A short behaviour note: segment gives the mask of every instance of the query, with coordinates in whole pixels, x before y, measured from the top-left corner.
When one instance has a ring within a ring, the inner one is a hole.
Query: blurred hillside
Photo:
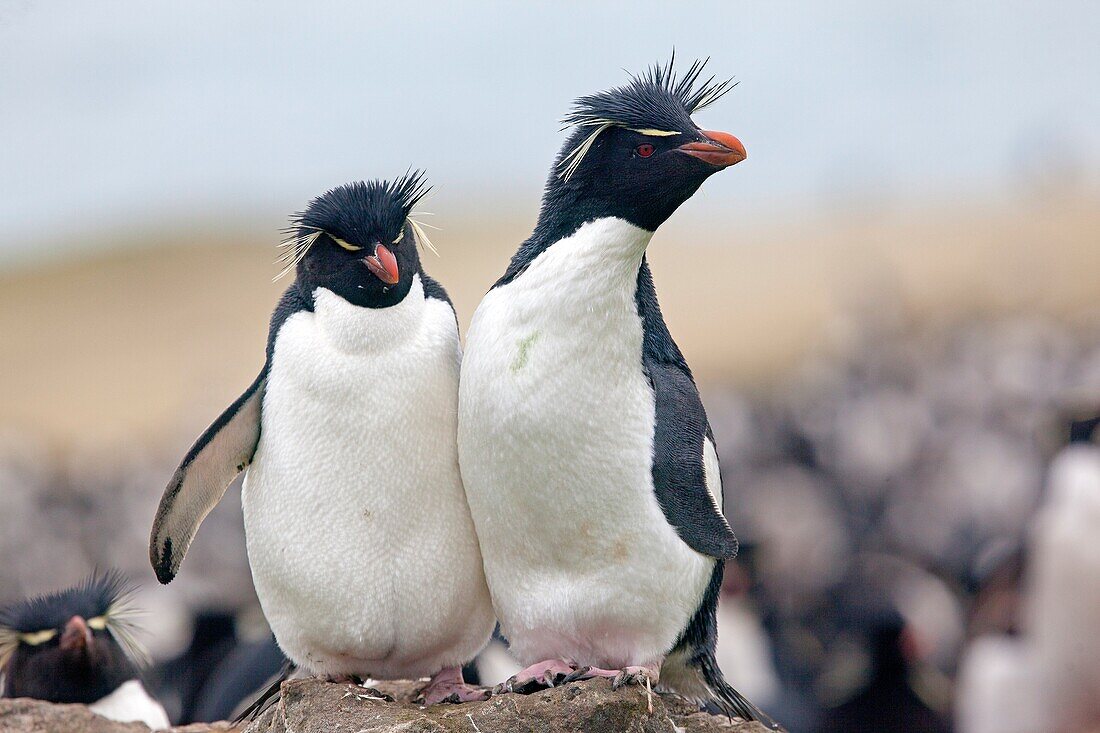
[[[841,209],[833,216],[791,217],[747,230],[722,217],[677,216],[659,232],[649,250],[659,294],[670,327],[702,382],[741,388],[765,388],[811,352],[844,350],[852,334],[852,320],[892,310],[925,321],[1024,311],[1075,321],[1089,318],[1100,302],[1100,200],[1080,195],[1072,199],[1013,205],[939,205],[874,215]],[[249,383],[261,365],[269,314],[286,281],[272,283],[278,222],[269,231],[228,226],[157,233],[103,232],[94,255],[70,254],[0,275],[0,429],[18,431],[59,447],[112,448],[135,440],[180,449]],[[425,266],[452,293],[463,329],[483,293],[501,273],[510,254],[529,231],[533,220],[516,217],[488,227],[478,221],[442,220],[434,239],[443,256],[424,253]],[[512,210],[535,212],[531,204]]]

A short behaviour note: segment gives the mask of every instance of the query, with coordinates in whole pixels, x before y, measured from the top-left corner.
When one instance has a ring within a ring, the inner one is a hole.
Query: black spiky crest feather
[[[720,81],[713,75],[700,83],[700,78],[710,58],[694,61],[683,75],[678,77],[675,68],[675,51],[667,64],[655,64],[647,70],[632,77],[626,85],[577,98],[572,109],[562,120],[562,130],[573,128],[591,128],[592,132],[581,140],[573,149],[562,155],[558,163],[561,177],[568,180],[600,133],[613,125],[637,130],[676,131],[692,125],[691,115],[715,102],[737,85],[733,78]]]
[[[18,648],[24,635],[54,629],[60,629],[72,616],[80,616],[86,620],[104,616],[107,629],[132,661],[144,664],[147,658],[144,650],[136,638],[137,627],[136,618],[139,614],[132,604],[133,595],[137,588],[119,572],[111,570],[102,573],[97,571],[77,585],[67,589],[26,599],[0,610],[0,669],[5,667],[10,657]]]
[[[393,181],[383,180],[358,181],[334,188],[313,199],[304,211],[295,213],[290,219],[290,225],[284,232],[287,236],[279,246],[285,250],[277,262],[284,267],[274,279],[278,279],[295,268],[311,247],[323,233],[341,237],[363,231],[369,227],[395,231],[408,222],[418,242],[438,254],[423,230],[427,225],[411,218],[412,210],[432,189],[427,184],[422,170],[411,170]]]

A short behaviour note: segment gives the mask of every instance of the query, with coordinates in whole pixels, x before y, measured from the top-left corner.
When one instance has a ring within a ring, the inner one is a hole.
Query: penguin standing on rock
[[[732,82],[700,81],[705,62],[696,62],[678,79],[671,62],[636,77],[626,86],[580,98],[564,123],[574,129],[549,175],[536,228],[476,310],[468,335],[460,389],[459,446],[462,470],[496,612],[513,654],[527,667],[503,686],[514,691],[596,676],[668,689],[746,719],[769,719],[726,683],[714,659],[715,615],[724,561],[735,556],[738,543],[723,515],[721,479],[711,431],[692,374],[662,319],[645,253],[654,231],[711,175],[746,158],[742,144],[730,134],[699,129],[690,116],[728,92]]]
[[[81,703],[102,716],[122,722],[141,722],[155,729],[169,727],[169,721],[163,706],[146,691],[137,662],[145,657],[134,637],[136,611],[129,605],[130,587],[116,572],[93,576],[77,586],[60,592],[30,599],[0,611],[0,697],[27,697],[57,703]]]
[[[460,347],[455,313],[444,289],[424,272],[417,251],[418,240],[430,244],[409,212],[426,191],[419,172],[391,182],[354,183],[327,192],[294,219],[285,260],[298,274],[273,313],[265,363],[257,379],[202,435],[181,462],[161,501],[151,534],[150,559],[161,583],[171,582],[200,523],[236,475],[247,468],[242,493],[248,554],[257,594],[280,648],[300,669],[332,679],[433,677],[422,693],[425,703],[485,699],[487,692],[464,684],[460,670],[487,642],[495,625],[477,541],[457,465],[456,429]]]

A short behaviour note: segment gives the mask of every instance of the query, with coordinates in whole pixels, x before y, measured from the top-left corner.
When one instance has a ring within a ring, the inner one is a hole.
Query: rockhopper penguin
[[[632,79],[626,86],[580,98],[563,122],[573,130],[549,175],[536,228],[476,310],[468,335],[460,385],[459,450],[463,476],[485,563],[485,571],[502,632],[521,664],[532,664],[504,685],[511,690],[593,676],[663,687],[745,718],[765,717],[726,682],[714,659],[716,606],[724,561],[736,555],[737,541],[723,515],[719,465],[707,419],[691,373],[662,318],[644,252],[655,230],[714,173],[746,158],[742,144],[728,133],[700,130],[690,116],[721,97],[733,84],[700,79],[705,62],[696,62],[678,79],[671,61]]]
[[[0,611],[0,696],[33,698],[56,703],[83,703],[102,716],[122,722],[141,722],[155,729],[169,727],[169,721],[164,708],[146,691],[138,665],[145,657],[134,637],[136,612],[129,602],[132,589],[120,575],[111,572],[92,576],[79,585],[63,591],[30,599]]]
[[[242,493],[248,553],[257,595],[280,647],[300,669],[334,679],[434,677],[422,694],[426,703],[485,698],[486,692],[463,684],[460,668],[486,644],[495,625],[475,533],[459,473],[456,440],[460,346],[455,312],[444,289],[423,271],[416,244],[427,239],[409,212],[426,191],[419,172],[388,182],[354,183],[326,192],[294,218],[286,258],[297,275],[272,314],[265,366],[251,386],[213,423],[188,452],[165,490],[152,530],[150,556],[160,582],[171,582],[199,525],[237,474],[246,470]]]

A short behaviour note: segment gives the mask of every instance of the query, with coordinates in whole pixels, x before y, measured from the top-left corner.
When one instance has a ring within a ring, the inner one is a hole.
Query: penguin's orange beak
[[[76,651],[85,650],[92,644],[92,633],[83,618],[79,616],[73,616],[65,625],[59,643],[60,648],[65,651]]]
[[[399,280],[399,271],[396,259],[392,252],[382,244],[378,244],[373,255],[366,257],[364,261],[369,270],[384,283],[391,285],[396,284]]]
[[[720,168],[728,167],[744,160],[747,156],[744,146],[735,136],[725,132],[701,130],[702,135],[707,138],[707,141],[692,142],[679,146],[677,150],[710,164]]]

